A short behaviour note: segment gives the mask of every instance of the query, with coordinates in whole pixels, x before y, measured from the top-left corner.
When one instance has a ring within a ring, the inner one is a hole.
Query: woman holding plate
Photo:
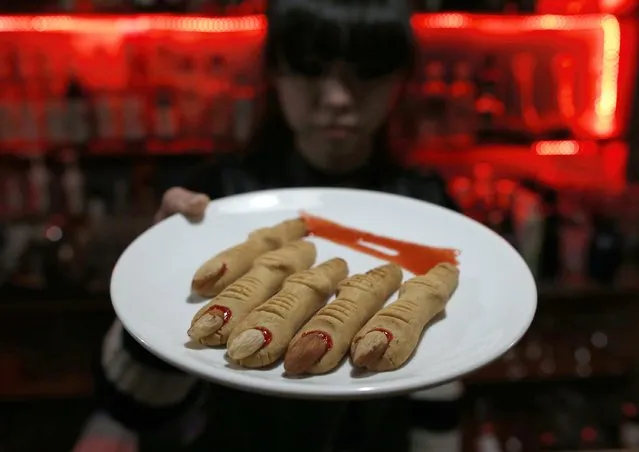
[[[264,58],[270,87],[262,123],[244,153],[218,159],[212,165],[203,167],[184,186],[167,190],[155,220],[180,212],[195,221],[201,218],[209,199],[262,189],[307,186],[351,187],[398,193],[454,208],[443,180],[434,174],[403,168],[395,158],[402,149],[392,149],[389,138],[390,118],[412,72],[417,51],[410,21],[411,13],[408,0],[273,0],[269,2],[268,20],[269,26]],[[136,450],[137,445],[146,450],[269,451],[303,450],[307,452],[390,450],[398,452],[406,449],[406,423],[415,420],[425,429],[446,431],[457,424],[457,390],[452,397],[436,395],[436,400],[422,392],[419,403],[400,398],[354,403],[289,400],[252,394],[208,385],[169,366],[143,349],[116,321],[104,341],[97,385],[101,414],[93,418],[75,450],[90,452]],[[206,391],[212,399],[207,427],[191,416],[200,408]],[[433,450],[456,451],[457,447],[451,443],[435,445]]]

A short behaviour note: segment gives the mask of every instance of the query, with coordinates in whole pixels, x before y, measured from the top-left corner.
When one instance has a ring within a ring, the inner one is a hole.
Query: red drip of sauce
[[[387,341],[390,343],[393,339],[394,337],[392,333],[386,329],[382,328],[375,328],[368,332],[377,331],[383,333],[386,337]]]
[[[304,337],[308,335],[313,334],[320,338],[325,344],[326,346],[326,351],[329,351],[333,346],[333,342],[331,336],[327,333],[320,330],[313,330],[306,332],[301,336]]]
[[[232,315],[232,311],[228,307],[217,305],[212,305],[207,311],[208,313],[212,313],[212,311],[216,310],[221,312],[223,317],[223,325],[224,325],[231,319]]]
[[[221,277],[222,276],[225,274],[228,269],[227,265],[226,263],[222,263],[222,264],[219,271],[217,272],[217,276]]]
[[[266,328],[262,327],[254,327],[254,329],[261,331],[263,335],[264,341],[262,347],[262,348],[267,346],[272,340],[272,334],[270,330]]]
[[[365,254],[392,262],[417,275],[425,274],[438,264],[446,262],[454,265],[458,265],[457,257],[460,251],[453,249],[432,247],[380,236],[367,232],[344,226],[322,218],[302,212],[301,216],[304,220],[310,235],[316,236],[347,247]],[[387,254],[377,249],[367,246],[366,243],[379,246],[395,251],[396,255]]]

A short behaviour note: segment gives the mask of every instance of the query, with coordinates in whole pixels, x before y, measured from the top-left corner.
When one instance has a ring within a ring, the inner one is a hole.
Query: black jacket
[[[404,168],[394,163],[383,153],[376,153],[368,166],[353,173],[340,176],[328,176],[311,168],[297,152],[280,148],[245,156],[227,155],[200,166],[184,185],[191,190],[207,194],[214,199],[230,195],[263,189],[293,187],[353,187],[394,193],[424,200],[451,208],[456,208],[447,193],[444,181],[434,172]],[[226,440],[232,439],[225,447],[221,447],[222,437],[215,439],[215,450],[296,450],[301,440],[305,443],[304,450],[325,450],[321,444],[333,440],[346,412],[345,405],[332,402],[310,402],[289,400],[244,393],[214,386],[214,406],[224,406],[223,414],[215,423],[222,431]],[[115,418],[130,428],[138,430],[160,427],[178,418],[198,401],[207,384],[193,381],[182,397],[168,404],[149,404],[134,395],[135,390],[130,383],[124,387],[117,379],[131,379],[130,375],[119,375],[103,357],[102,364],[99,368],[97,389],[100,403]],[[147,352],[124,330],[118,329],[105,343],[119,350],[108,352],[137,365],[136,379],[142,382],[138,386],[143,388],[146,370],[157,380],[159,375],[181,375],[178,371]],[[388,405],[372,404],[361,409],[368,440],[385,442],[383,438],[393,431],[374,422],[391,422],[400,418],[396,409],[387,411]],[[246,432],[246,413],[259,413],[260,421]],[[262,441],[256,443],[251,436]],[[370,429],[376,429],[375,436]]]

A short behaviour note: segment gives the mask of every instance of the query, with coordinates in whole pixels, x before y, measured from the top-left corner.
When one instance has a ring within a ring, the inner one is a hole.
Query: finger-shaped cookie
[[[305,221],[299,218],[285,221],[273,227],[259,229],[251,233],[246,241],[223,251],[200,266],[193,277],[191,286],[194,293],[204,297],[213,297],[217,295],[227,286],[249,271],[257,257],[269,251],[280,248],[285,243],[303,238],[306,234]]]
[[[299,374],[303,373],[318,374],[329,372],[337,366],[348,352],[351,341],[360,328],[381,308],[386,301],[400,286],[402,279],[402,272],[400,266],[393,264],[388,264],[373,269],[364,274],[358,274],[348,278],[339,285],[335,300],[322,308],[309,320],[291,342],[285,357],[284,364],[286,371],[291,374]]]
[[[397,300],[375,314],[355,336],[351,345],[351,356],[355,366],[375,371],[383,371],[394,370],[402,366],[410,357],[416,348],[424,328],[435,316],[444,310],[448,301],[458,286],[459,271],[455,265],[443,263],[436,266],[425,275],[412,278],[401,286]]]
[[[246,274],[228,286],[195,314],[188,332],[191,339],[208,346],[222,345],[226,343],[231,332],[251,311],[274,295],[281,287],[285,279],[294,273],[310,268],[314,264],[316,257],[316,249],[314,243],[302,240],[291,242],[276,250],[268,252],[258,257],[252,269]]]
[[[319,309],[324,305],[335,291],[338,285],[348,274],[348,267],[344,259],[336,258],[325,262],[311,269],[293,274],[285,282],[280,292],[251,312],[232,332],[228,341],[228,356],[234,361],[245,367],[256,368],[270,365],[283,355],[291,339],[303,324]]]

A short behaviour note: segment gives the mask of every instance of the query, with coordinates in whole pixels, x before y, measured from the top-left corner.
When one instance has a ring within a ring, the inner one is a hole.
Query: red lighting
[[[594,92],[593,103],[588,112],[581,118],[574,118],[589,135],[599,138],[611,138],[618,130],[616,118],[617,112],[619,65],[621,45],[621,32],[619,22],[615,16],[598,14],[568,16],[551,14],[532,16],[497,16],[448,13],[449,14],[416,15],[413,19],[413,25],[418,33],[431,29],[465,29],[479,31],[484,34],[516,35],[528,32],[537,32],[541,31],[555,34],[562,33],[587,32],[592,35],[592,57],[597,70],[593,71],[594,77]],[[569,62],[560,58],[557,62],[557,70],[570,70]]]
[[[259,15],[236,17],[223,17],[217,18],[192,16],[148,15],[121,17],[102,17],[50,15],[52,16],[0,16],[0,32],[35,32],[113,34],[132,34],[156,31],[215,33],[236,32],[263,32],[267,29],[265,16]]]
[[[575,155],[579,153],[580,149],[580,144],[575,141],[565,140],[567,141],[544,141],[538,142],[533,145],[534,150],[537,155],[544,155],[548,156],[552,155],[557,156]]]
[[[598,435],[597,431],[594,428],[590,427],[584,427],[581,431],[580,435],[582,440],[586,442],[591,442],[595,441]]]
[[[555,435],[550,432],[543,432],[540,437],[540,441],[543,445],[548,446],[552,445],[556,442],[556,438]]]
[[[622,412],[625,416],[629,418],[633,418],[637,416],[637,406],[633,403],[627,402],[622,405]]]
[[[493,435],[494,433],[494,426],[490,423],[485,423],[484,425],[483,423],[480,429],[480,430],[483,435]]]
[[[555,15],[525,16],[498,16],[446,13],[442,14],[418,14],[413,17],[413,25],[417,31],[429,29],[471,29],[490,34],[516,34],[532,31],[567,32],[582,31],[593,31],[598,37],[593,60],[600,70],[596,70],[594,102],[590,113],[581,118],[581,126],[592,135],[601,138],[610,138],[616,131],[616,119],[620,49],[620,26],[617,19],[610,15],[592,15],[570,16]],[[125,17],[103,17],[51,15],[47,16],[0,16],[0,32],[27,32],[31,31],[61,33],[113,34],[124,35],[156,31],[210,33],[248,32],[263,34],[268,26],[265,17],[261,15],[216,18],[191,16],[149,15]]]

